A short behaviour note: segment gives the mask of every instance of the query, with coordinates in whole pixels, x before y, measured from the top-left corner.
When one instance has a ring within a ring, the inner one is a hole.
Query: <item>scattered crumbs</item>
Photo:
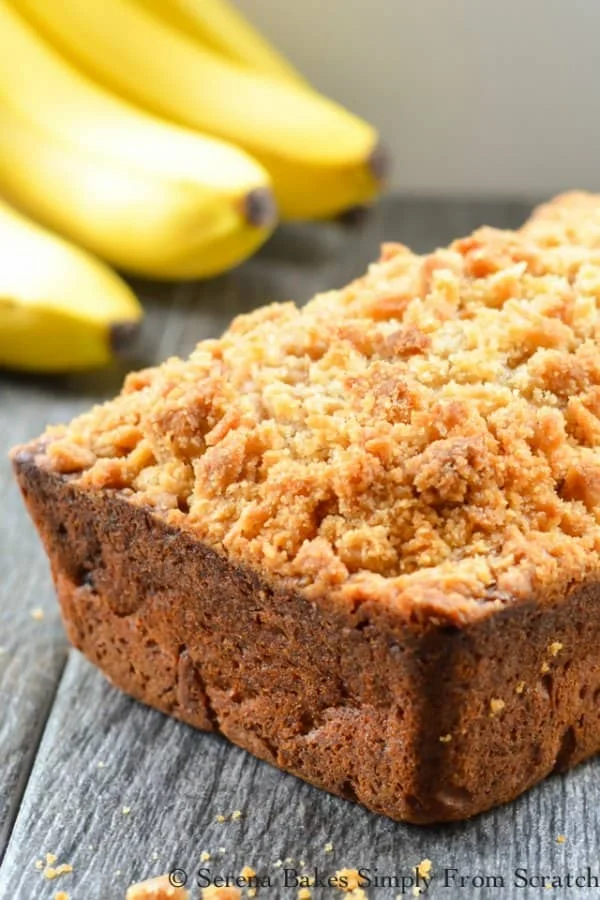
[[[298,890],[297,896],[298,900],[311,900],[312,894],[308,887],[303,887]]]
[[[300,859],[299,864],[301,867],[305,867],[306,864],[304,859]]]
[[[225,816],[221,814],[217,814],[215,817],[215,821],[219,823],[223,823],[226,821],[226,817]]]
[[[36,607],[30,611],[31,618],[37,621],[42,621],[44,618],[44,610],[40,607]]]
[[[360,887],[361,879],[357,869],[342,868],[334,873],[338,882],[335,887],[345,892],[353,891]]]
[[[115,876],[120,876],[121,874],[121,870],[119,869],[114,872]]]
[[[157,851],[153,851],[152,855],[151,853],[151,858],[153,861],[157,861],[159,857],[159,855]]]
[[[126,900],[189,900],[189,891],[182,887],[178,887],[171,885],[168,875],[162,875],[148,880],[131,885],[127,891],[126,896]]]
[[[222,846],[218,848],[218,850],[220,854],[224,854],[226,852],[226,848],[223,846]]]
[[[502,699],[496,698],[492,698],[490,701],[490,717],[494,717],[503,711],[505,707],[506,703]]]
[[[255,897],[257,893],[257,888],[254,886],[247,888],[247,895],[250,899],[251,898]]]
[[[241,900],[242,895],[240,889],[234,886],[224,887],[211,886],[202,889],[202,896],[203,900]]]
[[[53,880],[63,875],[71,873],[73,871],[73,867],[69,864],[61,864],[57,867],[47,866],[44,868],[42,873],[45,878],[49,880]]]
[[[57,861],[57,857],[55,854],[51,853],[46,853],[46,865],[51,866]]]
[[[129,815],[131,810],[132,809],[128,806],[123,806],[122,809],[122,814],[125,816]]]
[[[203,862],[208,861],[212,858],[210,853],[206,851],[202,851],[200,855],[200,861]]]
[[[294,859],[292,857],[288,857],[285,859],[285,863],[288,864],[292,864],[294,863]]]
[[[526,686],[526,682],[524,681],[519,681],[517,685],[516,686],[515,690],[517,694],[522,694],[524,691]]]
[[[549,672],[550,671],[550,667],[548,663],[547,662],[543,662],[540,667],[540,672],[541,674],[545,674]]]
[[[231,820],[234,821],[239,820],[242,816],[242,811],[238,809],[234,811],[231,815]]]
[[[559,652],[563,649],[563,645],[560,641],[555,641],[550,644],[548,650],[552,656],[557,656]]]
[[[443,743],[448,743],[452,740],[452,736],[449,732],[448,734],[442,735],[439,737],[439,741]]]
[[[422,878],[426,878],[430,877],[432,869],[432,863],[430,859],[424,858],[415,868],[415,874]]]
[[[283,861],[281,859],[277,859],[273,864],[273,868],[277,869],[281,867],[283,865]]]
[[[41,871],[44,867],[44,863],[42,859],[39,859],[35,861],[34,865],[37,870]]]
[[[106,765],[104,761],[98,761],[97,764],[97,768],[101,769],[105,767],[105,765]]]
[[[420,878],[425,879],[430,877],[432,869],[432,863],[430,859],[425,858],[413,868],[413,872],[418,879]],[[425,892],[426,888],[425,886],[414,885],[412,889],[412,895],[415,897],[421,896]]]
[[[323,847],[325,853],[332,853],[333,851],[333,842],[329,842],[324,845],[324,849]]]
[[[256,876],[256,871],[251,867],[246,865],[241,869],[240,876],[248,880]]]
[[[563,834],[559,834],[556,839],[556,842],[560,844],[564,844],[566,841],[566,836]]]
[[[54,900],[70,900],[69,894],[62,890],[57,892],[54,895]]]
[[[95,846],[90,844],[88,848],[90,851],[94,852],[95,850]]]

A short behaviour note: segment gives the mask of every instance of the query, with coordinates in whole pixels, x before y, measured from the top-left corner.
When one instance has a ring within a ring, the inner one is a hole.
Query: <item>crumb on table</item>
[[[335,874],[337,881],[336,887],[340,890],[346,892],[350,892],[361,887],[362,880],[357,869],[343,868],[336,871]]]
[[[126,895],[126,900],[189,900],[189,891],[182,887],[176,887],[170,883],[168,875],[162,875],[131,885],[128,889]]]
[[[64,863],[57,866],[52,866],[46,865],[42,871],[42,875],[49,880],[53,880],[67,874],[71,873],[73,869],[72,865]]]
[[[202,889],[202,900],[241,900],[242,894],[241,890],[237,887],[233,886],[226,886],[222,887],[214,886],[210,886]]]

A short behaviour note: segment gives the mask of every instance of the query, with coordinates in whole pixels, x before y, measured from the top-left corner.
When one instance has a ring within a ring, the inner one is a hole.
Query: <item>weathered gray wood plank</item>
[[[309,787],[258,762],[218,738],[199,734],[136,704],[116,692],[74,652],[61,679],[67,651],[52,594],[45,558],[23,511],[6,462],[0,462],[0,487],[3,501],[0,517],[0,647],[0,849],[13,831],[0,873],[0,898],[51,898],[59,886],[70,891],[73,900],[120,897],[129,881],[161,872],[176,864],[194,871],[202,850],[226,849],[215,870],[238,871],[245,862],[273,878],[274,886],[266,896],[296,896],[282,887],[282,873],[271,864],[288,856],[331,872],[342,865],[378,867],[380,874],[407,873],[421,858],[430,857],[438,876],[445,866],[457,866],[466,874],[504,874],[508,884],[493,895],[503,897],[546,896],[545,890],[513,887],[510,875],[519,864],[537,872],[563,874],[594,866],[599,829],[596,808],[598,763],[590,763],[564,778],[554,778],[515,803],[468,824],[424,830],[394,824]],[[318,291],[339,285],[360,274],[377,254],[381,240],[400,240],[422,250],[442,244],[484,222],[502,227],[516,225],[527,215],[527,204],[406,199],[384,202],[364,228],[348,232],[332,226],[294,228],[277,234],[258,256],[239,269],[209,283],[174,286],[137,282],[149,315],[136,351],[136,365],[152,364],[174,353],[187,353],[199,339],[219,333],[233,316],[268,301],[292,299],[302,302]],[[117,389],[124,370],[118,367],[104,374],[46,380],[0,376],[0,460],[9,446],[37,434],[48,421],[61,421]],[[75,868],[61,883],[46,883],[32,864],[45,850],[57,853]],[[445,888],[435,880],[427,896],[492,897],[491,888]],[[240,821],[220,824],[213,817],[240,808],[246,813]],[[384,887],[368,896],[392,897],[400,891]],[[29,613],[39,605],[46,614],[39,622]],[[575,890],[577,896],[598,896],[600,891]],[[334,854],[323,852],[328,840],[334,843]],[[565,844],[556,843],[558,833],[568,836]],[[315,897],[335,894],[315,891]]]

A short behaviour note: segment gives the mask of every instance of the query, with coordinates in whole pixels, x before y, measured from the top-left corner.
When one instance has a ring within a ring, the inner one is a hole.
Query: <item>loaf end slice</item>
[[[511,799],[553,771],[567,769],[600,749],[600,587],[590,583],[545,603],[489,604],[490,614],[462,624],[409,622],[377,603],[344,608],[337,602],[307,600],[296,588],[265,579],[251,569],[228,561],[189,533],[171,527],[152,511],[132,504],[116,491],[84,489],[68,476],[49,471],[34,444],[16,451],[12,461],[26,504],[46,547],[69,638],[116,686],[145,703],[201,729],[217,731],[260,758],[329,791],[398,820],[425,823],[465,818]]]

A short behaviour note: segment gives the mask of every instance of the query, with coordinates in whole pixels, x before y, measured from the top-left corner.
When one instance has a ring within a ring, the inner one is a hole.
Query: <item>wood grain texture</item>
[[[211,853],[212,873],[238,873],[245,863],[273,880],[258,896],[296,898],[296,890],[284,886],[283,868],[274,865],[278,860],[293,859],[288,867],[330,875],[337,868],[367,866],[381,876],[411,876],[413,866],[426,857],[432,860],[434,877],[425,897],[486,897],[600,896],[600,888],[543,889],[515,886],[513,872],[520,865],[532,874],[585,875],[587,865],[600,877],[595,851],[600,835],[597,808],[599,763],[594,761],[565,776],[553,777],[517,801],[465,824],[425,829],[399,825],[323,793],[256,760],[217,737],[196,732],[134,702],[117,692],[75,652],[68,652],[55,605],[44,555],[24,512],[6,460],[7,447],[38,434],[47,422],[66,420],[93,402],[115,393],[127,366],[152,364],[174,353],[187,354],[199,339],[219,334],[233,316],[265,302],[292,299],[303,302],[317,291],[340,285],[363,272],[382,240],[399,240],[424,251],[484,223],[515,227],[528,214],[526,204],[394,199],[382,204],[363,228],[348,231],[332,226],[283,230],[248,264],[210,283],[175,286],[136,282],[148,316],[132,360],[100,375],[43,379],[0,375],[0,486],[3,501],[0,516],[0,716],[0,851],[7,849],[0,871],[0,898],[47,900],[62,888],[75,900],[118,900],[129,883],[180,865],[193,879],[203,850]],[[444,885],[444,868],[456,867],[463,876],[504,876],[504,887]],[[33,864],[47,851],[75,868],[57,881],[46,881]],[[367,889],[369,898],[394,898],[402,885]],[[243,810],[240,820],[218,823],[214,816]],[[315,888],[314,898],[341,896],[335,889]],[[45,610],[41,622],[30,615],[36,606]]]

